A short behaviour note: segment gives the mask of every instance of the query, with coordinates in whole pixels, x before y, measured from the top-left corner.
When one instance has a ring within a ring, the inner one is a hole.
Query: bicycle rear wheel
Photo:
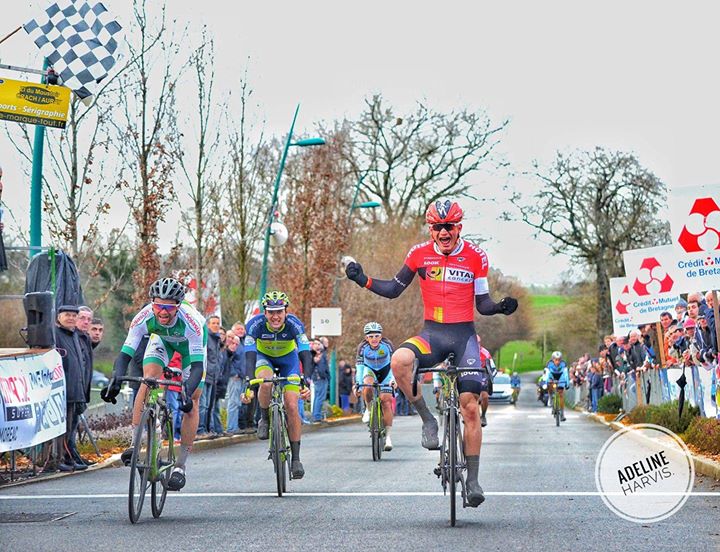
[[[150,410],[146,409],[143,413],[140,423],[135,431],[135,444],[130,465],[131,470],[129,483],[128,510],[130,520],[133,524],[137,522],[143,507],[144,499],[148,486],[148,479],[151,466],[151,451],[154,432],[154,420]]]
[[[374,399],[371,405],[370,423],[371,441],[373,461],[379,461],[381,458],[381,449],[382,447],[378,414],[377,409],[378,411],[377,399]]]
[[[158,443],[157,465],[158,473],[156,480],[152,482],[151,493],[151,501],[152,513],[154,518],[159,518],[163,510],[167,494],[167,484],[175,462],[174,440],[172,422],[170,416],[166,410],[163,413],[164,422],[162,425],[169,436],[168,441],[168,447],[164,450],[162,443]]]
[[[276,484],[278,497],[282,497],[284,489],[284,484],[286,465],[282,454],[283,450],[282,429],[282,421],[279,407],[273,406],[271,412],[271,456],[276,477]]]
[[[457,472],[457,413],[453,407],[450,409],[448,438],[449,452],[449,476],[450,508],[450,523],[453,528],[456,523],[456,494]]]

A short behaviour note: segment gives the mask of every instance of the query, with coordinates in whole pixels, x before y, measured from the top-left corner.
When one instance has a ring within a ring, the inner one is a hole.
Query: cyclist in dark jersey
[[[518,308],[517,300],[509,296],[496,303],[490,297],[487,277],[489,266],[487,256],[483,250],[461,239],[463,212],[458,203],[447,200],[432,202],[426,213],[431,239],[412,248],[406,258],[405,263],[392,280],[376,280],[365,275],[360,264],[354,261],[347,264],[345,273],[349,279],[377,294],[389,298],[396,298],[410,285],[416,273],[420,276],[420,287],[424,305],[424,327],[420,334],[407,340],[392,354],[391,367],[396,381],[422,418],[422,445],[429,450],[439,449],[438,424],[421,395],[413,395],[411,382],[414,363],[418,361],[421,367],[429,367],[443,361],[451,351],[455,354],[457,366],[461,368],[479,368],[474,372],[463,373],[458,379],[461,411],[465,425],[464,448],[467,464],[467,497],[470,505],[476,507],[485,499],[478,481],[479,456],[482,437],[478,404],[481,392],[488,390],[488,374],[482,367],[473,319],[475,308],[481,315],[511,314]]]

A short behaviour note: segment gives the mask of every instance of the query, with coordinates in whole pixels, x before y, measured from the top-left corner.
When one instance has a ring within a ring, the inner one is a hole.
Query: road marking
[[[425,497],[444,496],[444,492],[435,492],[290,492],[286,496],[307,497]],[[99,499],[125,499],[129,496],[125,493],[120,494],[78,494],[56,495],[0,495],[0,501],[37,500]],[[600,496],[604,494],[596,491],[490,491],[483,493],[488,496],[535,497],[554,496],[558,497],[591,496]],[[271,492],[212,492],[210,493],[188,493],[168,494],[167,497],[190,498],[217,498],[225,497],[232,498],[275,497],[277,493]],[[720,497],[720,492],[690,492],[688,496],[701,497]],[[657,496],[677,496],[685,493],[651,493]]]

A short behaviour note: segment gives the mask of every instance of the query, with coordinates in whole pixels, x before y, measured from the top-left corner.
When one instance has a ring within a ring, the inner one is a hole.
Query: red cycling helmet
[[[448,200],[442,201],[439,200],[429,205],[426,214],[426,221],[428,224],[451,223],[456,224],[462,222],[464,212],[457,202]]]

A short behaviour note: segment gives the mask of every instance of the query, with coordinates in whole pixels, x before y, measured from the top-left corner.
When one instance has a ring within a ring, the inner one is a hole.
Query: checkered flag
[[[49,6],[42,15],[26,23],[23,27],[61,78],[63,84],[73,90],[81,99],[93,95],[95,88],[95,84],[105,77],[116,62],[119,34],[122,28],[107,10],[102,3],[91,0],[59,0]]]

